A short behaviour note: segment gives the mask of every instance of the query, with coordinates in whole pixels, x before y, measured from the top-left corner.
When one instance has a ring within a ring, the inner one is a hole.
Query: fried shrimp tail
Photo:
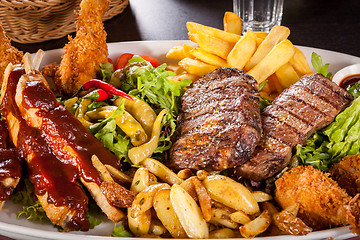
[[[62,59],[57,76],[54,80],[57,88],[63,95],[72,95],[78,91],[84,83],[91,79],[96,77],[96,72],[100,69],[100,64],[107,62],[108,52],[106,41],[106,37],[107,35],[103,27],[102,18],[108,8],[109,0],[83,0],[80,5],[81,8],[78,14],[77,29],[75,38],[69,37],[69,42],[65,47],[65,52]]]

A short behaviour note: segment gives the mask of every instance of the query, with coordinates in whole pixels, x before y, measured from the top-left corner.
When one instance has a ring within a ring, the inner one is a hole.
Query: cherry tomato
[[[128,64],[128,62],[134,55],[135,54],[127,53],[123,53],[117,60],[116,65],[116,69],[120,69],[125,67],[126,64]],[[160,65],[158,61],[154,58],[149,56],[144,55],[140,55],[143,59],[149,62],[155,68],[159,66]]]

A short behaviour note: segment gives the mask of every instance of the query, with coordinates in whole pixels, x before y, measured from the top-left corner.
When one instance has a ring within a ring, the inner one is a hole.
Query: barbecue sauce
[[[350,87],[355,84],[355,83],[360,81],[360,74],[352,74],[354,75],[350,75],[341,80],[339,86],[344,89],[348,89],[346,88]]]
[[[83,177],[86,182],[94,182],[100,185],[101,183],[101,179],[97,170],[93,165],[91,159],[92,155],[96,155],[103,164],[107,164],[116,168],[120,168],[120,159],[112,153],[75,118],[67,109],[57,102],[55,95],[47,88],[43,82],[39,81],[32,81],[27,84],[23,92],[23,108],[32,108],[43,109],[36,113],[42,120],[41,128],[44,133],[44,137],[51,146],[54,154],[69,164],[78,165],[81,170],[81,177]],[[69,145],[74,153],[71,153],[63,150]],[[60,140],[55,144],[50,144],[56,139]]]
[[[69,230],[75,230],[79,229],[85,231],[89,229],[90,224],[86,216],[87,209],[88,198],[78,182],[78,172],[76,166],[62,163],[57,159],[37,129],[28,126],[22,117],[20,111],[15,102],[15,96],[17,84],[20,78],[25,72],[23,67],[15,66],[8,78],[7,88],[5,94],[1,107],[1,114],[7,118],[11,114],[13,117],[12,123],[16,122],[19,128],[17,139],[12,139],[14,143],[18,148],[21,155],[27,159],[28,171],[29,177],[34,186],[35,194],[39,196],[48,195],[47,202],[58,207],[64,206],[76,211],[76,213],[67,224],[66,228]],[[13,126],[13,130],[17,128]]]

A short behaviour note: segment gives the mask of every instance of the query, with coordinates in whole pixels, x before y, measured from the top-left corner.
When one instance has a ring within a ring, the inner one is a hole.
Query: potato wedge
[[[209,222],[215,225],[222,226],[224,226],[231,229],[237,229],[239,226],[239,224],[231,220],[230,215],[229,217],[230,213],[229,212],[223,209],[217,208],[212,208],[211,211],[211,219]]]
[[[131,215],[134,219],[148,210],[153,206],[154,198],[157,192],[162,189],[169,189],[170,187],[168,184],[164,183],[159,183],[150,186],[136,195],[131,207]]]
[[[183,169],[181,170],[177,173],[177,176],[181,178],[183,180],[185,180],[195,175],[193,173],[190,169]]]
[[[191,177],[187,179],[180,184],[181,187],[196,201],[198,201],[197,195],[194,184]]]
[[[223,20],[224,30],[226,32],[232,33],[234,34],[241,35],[242,24],[241,19],[238,15],[232,12],[225,12]]]
[[[152,219],[151,222],[149,230],[149,234],[155,235],[156,236],[160,236],[168,232],[167,231],[167,230],[163,225],[158,219]]]
[[[202,213],[204,218],[206,222],[210,221],[211,217],[211,198],[209,194],[204,186],[198,177],[191,177],[191,179],[195,187],[195,189],[199,202]]]
[[[146,158],[142,163],[142,165],[146,167],[149,171],[162,180],[167,183],[171,185],[175,184],[181,184],[182,181],[183,183],[183,180],[178,177],[174,172],[162,163],[157,160],[150,158]]]
[[[147,234],[149,231],[151,223],[151,214],[150,210],[147,211],[134,218],[134,217],[131,216],[130,212],[131,212],[129,208],[128,210],[128,224],[131,231],[135,236],[140,236],[144,234]]]
[[[250,222],[247,223],[241,226],[240,227],[239,229],[242,236],[246,238],[252,238],[266,231],[269,226],[271,222],[271,217],[270,213],[266,210],[264,210],[259,216]]]
[[[290,35],[290,31],[287,27],[281,26],[274,26],[266,37],[259,46],[256,51],[252,57],[248,62],[244,68],[248,71],[251,69],[261,61],[277,44],[286,39]]]
[[[236,68],[243,69],[245,65],[250,59],[256,50],[256,38],[255,34],[251,31],[247,31],[247,32],[236,44],[229,54],[227,58],[228,66]]]
[[[212,175],[205,178],[203,182],[204,185],[208,191],[212,199],[221,203],[236,210],[241,210],[245,213],[250,215],[260,212],[258,204],[251,193],[246,187],[232,179],[228,177],[220,175]]]
[[[218,67],[193,59],[189,58],[185,58],[178,62],[179,66],[180,66],[185,69],[188,73],[201,77],[206,74],[216,69]]]
[[[271,195],[266,193],[262,191],[253,191],[252,194],[254,198],[257,202],[264,202],[272,200],[272,196]]]
[[[295,50],[293,45],[290,41],[286,39],[281,42],[274,47],[262,60],[249,71],[247,73],[255,78],[259,84],[261,83],[274,73],[283,65],[289,61],[293,56],[295,54]]]
[[[232,221],[243,225],[244,224],[245,224],[251,221],[251,218],[246,214],[242,211],[239,210],[239,211],[234,212],[229,215],[229,216]]]
[[[207,225],[203,217],[200,209],[194,200],[183,188],[176,184],[171,187],[170,195],[171,203],[178,218],[182,226],[187,234],[189,238],[209,238],[209,233]]]
[[[240,39],[240,35],[235,34],[231,33],[225,31],[200,24],[192,22],[187,22],[186,24],[187,28],[190,33],[205,33],[205,34],[222,40],[226,42],[228,42],[234,44]]]
[[[201,48],[208,52],[216,55],[224,59],[226,59],[228,55],[232,49],[234,47],[235,43],[230,43],[219,38],[210,35],[203,32],[198,32],[196,33],[189,33],[188,36],[190,40],[198,44],[200,48]]]
[[[227,67],[228,65],[226,61],[218,56],[208,52],[200,48],[195,48],[189,52],[193,57],[198,59],[208,64],[220,67]]]
[[[214,230],[209,233],[209,238],[212,239],[220,239],[233,238],[237,237],[237,235],[235,231],[231,229],[227,228],[222,228]]]
[[[142,167],[137,169],[134,175],[130,189],[130,190],[136,194],[144,190],[151,185],[157,182],[157,180],[155,176],[149,172],[146,168]]]
[[[295,53],[293,57],[293,58],[290,59],[290,63],[294,68],[299,75],[301,76],[306,74],[310,74],[314,72],[311,68],[305,56],[302,51],[295,47]]]
[[[170,198],[170,189],[162,189],[157,192],[154,199],[154,208],[157,215],[157,216],[167,230],[168,230],[172,237],[177,238],[184,238],[188,237],[180,222],[172,206]]]
[[[279,83],[283,88],[287,88],[288,87],[299,80],[300,79],[297,73],[293,67],[290,63],[286,63],[278,69],[275,73],[275,74],[277,77]]]

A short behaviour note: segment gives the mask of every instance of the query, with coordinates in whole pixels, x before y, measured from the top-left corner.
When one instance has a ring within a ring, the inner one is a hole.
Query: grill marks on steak
[[[328,79],[318,74],[308,76],[304,77],[299,81],[288,88],[273,101],[272,104],[265,108],[262,115],[263,136],[258,145],[252,158],[247,162],[237,167],[236,171],[237,175],[243,177],[251,179],[255,181],[260,181],[269,177],[273,176],[280,171],[289,163],[292,153],[292,149],[296,144],[301,144],[315,131],[331,123],[339,112],[352,101],[352,96]]]
[[[261,124],[261,118],[259,110],[259,94],[256,81],[250,76],[246,74],[241,70],[230,68],[219,68],[203,77],[193,84],[185,93],[181,101],[181,107],[178,122],[177,135],[180,136],[175,142],[170,151],[170,165],[177,169],[191,168],[192,169],[201,169],[222,170],[234,167],[248,160],[259,141],[262,129]]]

